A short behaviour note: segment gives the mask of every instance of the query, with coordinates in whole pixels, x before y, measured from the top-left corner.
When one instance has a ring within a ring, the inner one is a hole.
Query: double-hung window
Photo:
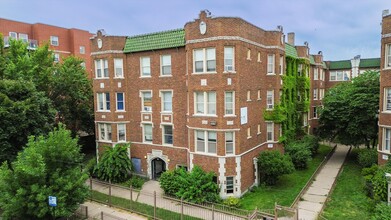
[[[51,45],[56,46],[60,45],[59,44],[59,40],[58,36],[50,36],[50,41]]]
[[[267,93],[267,99],[266,97],[267,104],[267,108],[265,109],[273,109],[274,107],[274,90],[268,90]]]
[[[28,42],[28,35],[27,34],[19,33],[19,40],[20,40],[26,43]]]
[[[267,57],[267,74],[274,74],[275,72],[275,55],[273,54],[269,54]]]
[[[141,68],[141,77],[150,77],[151,75],[150,61],[150,57],[142,57],[140,58]]]
[[[234,177],[230,176],[232,177],[226,177],[226,192],[227,194],[231,194],[234,193]]]
[[[383,139],[383,151],[385,151],[390,152],[391,142],[391,129],[389,128],[384,128]]]
[[[385,67],[387,68],[391,68],[391,44],[387,44],[386,46],[386,50],[385,63]]]
[[[117,105],[117,111],[123,111],[125,110],[124,105],[124,93],[116,93]]]
[[[384,111],[391,111],[391,87],[387,88],[385,88],[384,93]]]
[[[233,115],[235,114],[234,109],[234,92],[232,91],[229,91],[225,92],[225,115]]]
[[[112,139],[112,129],[111,124],[105,123],[100,123],[98,124],[99,134],[99,140],[104,141],[111,141]]]
[[[95,68],[96,78],[107,78],[109,77],[108,66],[108,60],[104,59],[98,59],[100,60],[95,60]]]
[[[161,76],[170,76],[172,74],[171,71],[171,55],[162,55],[161,58]]]
[[[266,123],[267,125],[267,141],[269,142],[274,140],[274,123],[272,122],[268,122]]]
[[[350,75],[348,71],[331,71],[330,74],[330,81],[346,81],[350,80],[349,74]]]
[[[315,67],[314,70],[314,80],[318,80],[318,78],[319,72],[317,71],[319,71],[318,68]]]
[[[79,49],[79,53],[81,54],[85,54],[85,46],[80,46]]]
[[[152,124],[143,124],[143,142],[145,142],[152,143],[153,139],[152,132]]]
[[[224,71],[227,72],[233,72],[234,70],[234,48],[232,47],[224,47]]]
[[[108,93],[99,93],[97,94],[98,104],[98,111],[110,111],[110,93],[106,92]]]
[[[195,114],[206,115],[216,115],[216,92],[195,92]]]
[[[318,89],[313,89],[313,100],[317,100],[318,98]]]
[[[54,62],[60,62],[60,54],[58,53],[53,53]]]
[[[226,132],[225,135],[225,150],[226,155],[229,155],[234,154],[235,150],[234,152],[234,132]]]
[[[217,135],[215,131],[204,131],[196,130],[195,133],[196,139],[195,143],[196,147],[196,151],[199,152],[214,154],[218,153],[217,152]]]
[[[152,112],[152,92],[150,91],[143,91],[142,93],[141,91],[142,107],[142,111],[147,112]]]
[[[172,125],[163,125],[163,144],[168,145],[172,145],[173,143],[173,130]]]
[[[123,78],[123,59],[121,58],[115,58],[114,61],[114,65],[115,77],[118,78]]]
[[[216,52],[215,48],[206,48],[202,49],[198,49],[194,50],[193,58],[194,60],[194,72],[197,73],[202,73],[215,72],[216,70]]]
[[[17,40],[18,36],[19,35],[15,32],[9,32],[9,38],[12,39]]]
[[[118,137],[117,135],[118,141],[119,142],[125,142],[126,140],[126,124],[120,123],[122,124],[117,124],[117,131]]]
[[[317,107],[315,106],[313,106],[313,117],[314,119],[318,118],[317,109]]]
[[[172,91],[162,91],[161,94],[162,108],[162,112],[172,112]]]
[[[281,69],[279,69],[280,75],[283,75],[284,67],[283,69],[284,61],[284,57],[282,56],[280,56],[279,68]]]

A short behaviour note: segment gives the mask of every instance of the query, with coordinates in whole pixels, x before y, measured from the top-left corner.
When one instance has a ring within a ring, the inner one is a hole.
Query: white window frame
[[[99,140],[100,141],[104,141],[111,142],[112,140],[112,125],[109,123],[98,123]],[[102,133],[103,130],[103,135]]]
[[[235,56],[234,47],[230,46],[228,47],[224,47],[224,72],[235,72]]]
[[[314,67],[314,80],[318,80],[319,78],[319,69],[316,67]]]
[[[391,44],[386,44],[385,47],[386,45],[385,54],[385,68],[391,68]]]
[[[162,144],[165,145],[172,146],[173,144],[173,126],[171,125],[162,125]],[[167,143],[166,141],[166,137],[167,135],[171,135],[171,143]],[[171,134],[167,134],[165,128],[167,127],[171,127]]]
[[[235,132],[231,131],[227,132],[225,132],[225,154],[228,155],[235,155]],[[229,136],[233,137],[232,138],[230,141]],[[229,147],[233,149],[227,150]]]
[[[217,132],[215,131],[197,130],[196,129],[194,133],[195,137],[195,141],[194,139],[195,147],[195,151],[200,153],[211,154],[216,155],[217,153]],[[214,134],[216,139],[215,139],[214,143],[213,141],[210,141],[209,136],[211,135]],[[216,152],[211,152],[211,146],[213,146],[214,144],[214,149]],[[203,147],[198,145],[202,143],[203,143]],[[198,140],[198,137],[203,138],[203,139]],[[199,146],[203,148],[203,150],[200,150]]]
[[[224,110],[225,116],[234,116],[235,114],[235,92],[233,91],[227,91],[225,92],[224,101]],[[227,98],[228,97],[227,94],[231,94],[232,101],[228,101]]]
[[[247,101],[251,101],[251,90],[247,90]]]
[[[318,117],[317,106],[313,106],[313,114],[312,115],[314,119],[317,119]]]
[[[172,113],[172,109],[173,107],[172,103],[173,99],[173,91],[171,90],[162,90],[160,91],[161,103],[161,111],[163,112]],[[166,97],[165,94],[171,94],[170,99],[172,100],[165,100]],[[166,105],[164,104],[168,103],[170,104],[168,109],[166,109]]]
[[[97,93],[97,111],[100,112],[106,112],[110,111],[110,93],[108,92],[104,92],[100,93]]]
[[[149,56],[145,56],[147,57],[140,57],[140,77],[151,77],[151,60]]]
[[[248,128],[247,129],[247,139],[248,139],[252,138],[251,133],[251,127],[250,127]]]
[[[142,123],[142,129],[143,131],[142,130],[143,139],[142,137],[143,143],[153,143],[153,124],[148,123],[144,123],[143,125]],[[151,132],[152,133],[148,134],[146,129],[147,128],[149,127],[151,128]],[[149,140],[145,137],[148,135],[149,135],[151,140]]]
[[[383,111],[390,112],[391,112],[391,87],[386,87],[388,88],[384,88],[384,98]]]
[[[109,77],[108,64],[108,60],[106,59],[98,59],[94,61],[95,65],[95,75],[96,79],[108,79]],[[99,75],[99,71],[100,69],[100,73]]]
[[[330,79],[328,80],[333,81],[348,81],[350,80],[349,76],[349,74],[350,76],[349,71],[340,71],[336,70],[338,71],[330,71]]]
[[[268,54],[267,59],[267,75],[274,75],[275,73],[275,54]]]
[[[313,89],[313,100],[318,100],[318,89],[316,88],[317,89]]]
[[[257,100],[261,100],[261,90],[258,90],[257,93]]]
[[[53,53],[54,62],[58,63],[59,61],[60,63],[60,54],[58,53]]]
[[[123,92],[117,92],[116,95],[116,111],[125,111],[125,93]],[[118,95],[121,94],[122,94],[122,104],[123,108],[121,109],[119,109],[119,105],[120,101],[118,99]]]
[[[257,62],[261,62],[261,53],[259,51],[257,54]]]
[[[324,72],[323,68],[320,68],[320,80],[323,81],[324,81]]]
[[[217,116],[217,111],[216,107],[217,103],[217,96],[215,91],[210,91],[206,92],[194,92],[194,115],[213,116]],[[213,94],[214,94],[214,96],[215,102],[209,100],[210,96],[208,95]],[[203,111],[202,112],[198,112],[199,108],[198,107],[199,104],[202,104],[203,108],[204,109],[199,109]],[[200,96],[202,96],[202,102],[199,102],[197,98],[199,94]],[[214,102],[214,108],[212,108],[211,109],[211,104],[212,106]],[[215,112],[213,114],[213,109],[214,109]]]
[[[59,46],[59,37],[57,36],[50,36],[50,44],[54,46]]]
[[[152,112],[153,108],[152,103],[153,95],[152,90],[142,90],[144,91],[140,91],[141,105],[141,111],[144,112]],[[151,105],[152,106],[145,106],[145,97],[146,99],[145,95],[147,94],[150,93]]]
[[[124,123],[120,123],[118,124],[117,125],[117,141],[120,142],[126,142],[126,124]],[[123,131],[122,134],[123,132],[123,138],[121,138],[122,135],[119,134],[121,134],[121,130]]]
[[[235,189],[234,184],[235,179],[234,176],[228,176],[230,177],[226,177],[226,194],[233,194]],[[232,189],[232,193],[231,191]],[[231,192],[228,192],[229,191]]]
[[[259,123],[257,126],[257,135],[261,134],[261,126]]]
[[[284,58],[281,54],[280,56],[280,64],[279,62],[280,70],[280,75],[283,75],[283,73],[284,67],[283,69],[284,65]]]
[[[9,38],[12,39],[17,40],[18,38],[18,34],[15,32],[9,32]]]
[[[251,60],[251,49],[248,49],[247,52],[247,60]]]
[[[274,123],[272,122],[266,122],[266,141],[269,142],[273,142],[274,140]]]
[[[123,63],[123,59],[121,58],[114,58],[114,78],[124,78]]]
[[[383,136],[382,151],[388,152],[388,153],[390,152],[391,144],[391,128],[383,128]]]
[[[160,72],[160,76],[172,76],[172,68],[171,59],[171,55],[167,54],[165,55],[161,55],[160,59],[161,63]]]
[[[79,46],[79,53],[81,54],[85,54],[86,50],[85,52],[85,46]]]
[[[199,49],[194,49],[193,52],[193,73],[197,74],[210,73],[217,73],[216,71],[217,66],[216,59],[216,49],[214,48],[203,48]],[[208,62],[213,62],[214,60],[214,69],[208,71]],[[196,62],[202,62],[202,69],[198,70],[197,70],[196,66]],[[196,55],[197,54],[201,55],[201,57],[197,58]],[[208,56],[209,52],[211,52],[210,57],[209,54]]]
[[[268,110],[270,110],[274,109],[274,90],[267,90],[266,106],[267,111]]]
[[[22,42],[28,43],[28,34],[23,33],[19,33],[19,40],[24,41]]]

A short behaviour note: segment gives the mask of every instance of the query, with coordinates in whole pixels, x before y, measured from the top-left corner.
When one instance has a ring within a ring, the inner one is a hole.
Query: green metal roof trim
[[[371,67],[377,68],[375,67],[380,68],[380,58],[370,58],[366,59],[361,59],[360,62],[359,67],[362,68],[373,68]]]
[[[328,68],[326,62],[323,61],[322,63],[322,67],[325,69],[327,69]]]
[[[316,65],[314,64],[316,64],[314,59],[313,55],[310,55],[310,64]]]
[[[330,61],[329,68],[330,70],[345,69],[351,69],[351,61],[349,60],[344,60],[340,61]]]
[[[124,53],[138,52],[143,51],[163,49],[168,48],[172,48],[185,46],[185,34],[184,29],[176,29],[172,30],[147,34],[141,35],[132,36],[127,38],[124,50]]]
[[[287,43],[285,43],[285,52],[286,56],[289,56],[294,58],[298,58],[298,56],[297,51],[295,47]]]

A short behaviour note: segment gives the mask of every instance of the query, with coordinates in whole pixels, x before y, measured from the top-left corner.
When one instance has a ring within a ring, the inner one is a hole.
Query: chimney
[[[295,44],[295,33],[294,32],[290,32],[289,34],[288,32],[288,43],[294,46]]]
[[[382,17],[384,17],[389,15],[389,10],[387,9],[388,10],[383,10],[382,15]]]

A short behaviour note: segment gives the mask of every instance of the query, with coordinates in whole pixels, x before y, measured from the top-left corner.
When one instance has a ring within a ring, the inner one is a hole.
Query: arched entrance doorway
[[[151,161],[152,169],[152,179],[156,180],[157,179],[161,176],[162,173],[166,171],[166,164],[162,159],[157,157]]]

